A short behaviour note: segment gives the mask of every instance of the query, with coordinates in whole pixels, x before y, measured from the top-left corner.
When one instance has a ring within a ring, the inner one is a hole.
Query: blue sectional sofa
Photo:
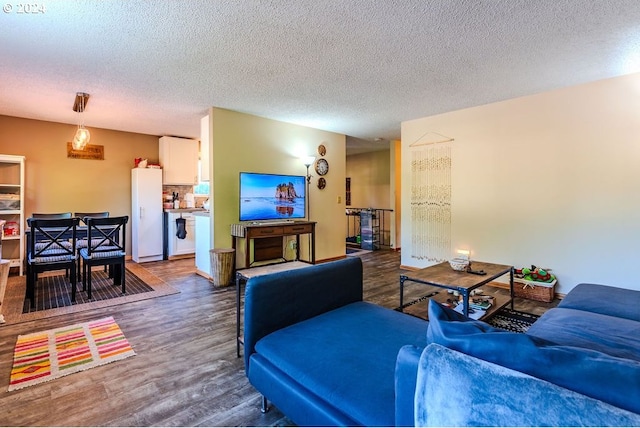
[[[302,426],[486,425],[499,426],[563,425],[640,426],[640,316],[631,307],[640,308],[640,292],[590,284],[578,285],[557,308],[547,311],[526,334],[505,332],[430,302],[428,321],[362,301],[362,265],[359,257],[342,260],[287,272],[252,278],[247,282],[245,292],[244,356],[246,373],[251,384],[295,423]],[[610,300],[617,292],[625,296],[622,313],[600,303],[603,298]]]

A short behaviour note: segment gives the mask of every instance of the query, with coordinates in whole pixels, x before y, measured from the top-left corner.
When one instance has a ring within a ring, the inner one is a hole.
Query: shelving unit
[[[390,247],[390,231],[386,229],[385,224],[390,225],[390,219],[384,219],[394,211],[387,209],[365,208],[349,208],[346,210],[347,222],[347,246],[357,246],[363,249],[370,250],[375,250]]]
[[[376,250],[380,248],[380,216],[373,210],[362,210],[360,213],[360,224],[361,248],[365,250]]]
[[[24,234],[23,229],[25,225],[24,212],[24,207],[25,157],[13,155],[0,155],[0,219],[7,221],[4,227],[2,242],[2,259],[6,259],[10,261],[10,268],[19,268],[19,275],[23,275],[23,259],[25,251]]]

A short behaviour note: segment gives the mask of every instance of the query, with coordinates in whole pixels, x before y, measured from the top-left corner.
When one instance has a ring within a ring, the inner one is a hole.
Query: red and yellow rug
[[[103,319],[35,333],[18,337],[14,353],[13,367],[11,373],[9,391],[37,384],[119,360],[135,355],[134,351],[118,325],[111,316]]]

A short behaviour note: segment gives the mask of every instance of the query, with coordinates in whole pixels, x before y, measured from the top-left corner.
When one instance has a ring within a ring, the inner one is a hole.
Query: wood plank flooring
[[[195,274],[194,259],[180,259],[144,264],[147,269],[182,292],[178,294],[92,311],[0,327],[0,426],[269,426],[282,424],[283,415],[275,408],[266,414],[260,412],[260,395],[246,380],[242,359],[236,358],[235,331],[235,287],[216,289],[207,280]],[[138,354],[134,357],[17,391],[7,392],[14,345],[18,335],[100,318],[107,316],[114,317]],[[394,309],[399,303],[399,253],[390,251],[376,251],[360,256],[365,266],[365,299]],[[516,309],[539,313],[556,304],[542,304],[518,299]]]

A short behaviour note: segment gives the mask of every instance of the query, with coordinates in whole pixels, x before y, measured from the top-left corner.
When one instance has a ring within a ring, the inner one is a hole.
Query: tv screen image
[[[240,221],[279,220],[300,219],[305,218],[306,196],[305,192],[306,177],[302,176],[240,172],[240,198],[239,203]]]

